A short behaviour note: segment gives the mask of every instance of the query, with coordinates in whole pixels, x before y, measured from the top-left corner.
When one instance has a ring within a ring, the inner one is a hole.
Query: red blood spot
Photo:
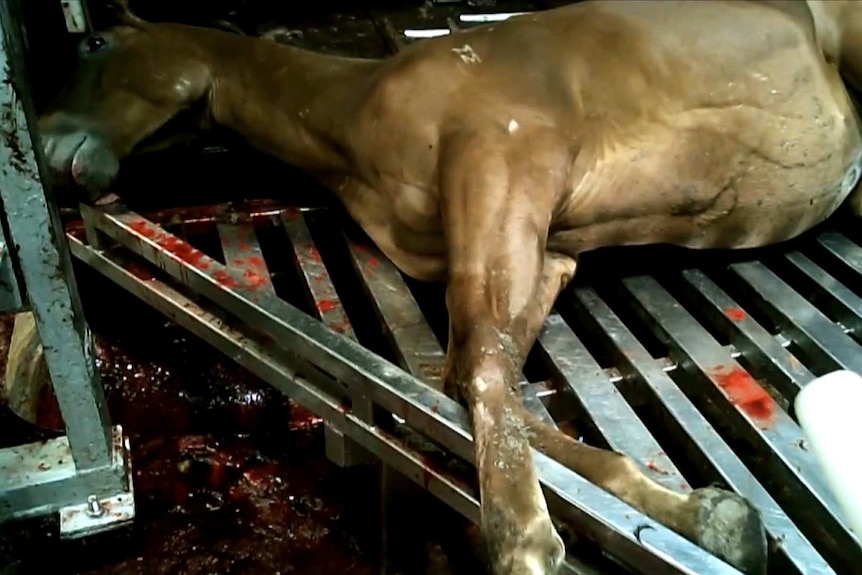
[[[747,313],[742,309],[738,307],[730,307],[725,309],[725,316],[734,321],[741,321],[747,318]]]
[[[263,286],[268,284],[268,279],[259,274],[253,270],[248,269],[244,271],[243,275],[244,279],[249,283],[249,287],[256,288]]]
[[[244,241],[240,241],[238,244],[238,249],[242,251],[246,251],[250,249],[250,245],[249,243]]]
[[[376,267],[379,265],[379,261],[377,258],[373,257],[369,257],[368,262],[371,267]]]
[[[775,409],[775,403],[771,396],[744,370],[738,367],[730,369],[726,366],[719,366],[710,371],[720,387],[725,391],[731,402],[753,418],[759,420],[767,426],[771,424]]]
[[[435,404],[431,406],[431,411],[434,413],[438,413],[439,411],[439,404]]]
[[[686,491],[690,489],[690,487],[686,482],[685,484],[684,482],[680,484],[680,489],[684,491]]]
[[[256,267],[263,267],[265,262],[264,261],[261,257],[256,256],[252,256],[247,259],[249,265]]]
[[[239,258],[232,260],[232,262],[233,266],[238,267],[243,267],[245,264],[245,260],[241,258]]]
[[[332,324],[329,328],[338,333],[344,333],[348,330],[348,325],[346,321],[345,322],[341,322],[334,324]]]
[[[668,475],[667,471],[660,468],[653,462],[649,462],[647,466],[651,471],[658,473],[662,475]]]
[[[320,263],[322,260],[321,256],[316,246],[312,244],[307,249],[309,258],[314,261]]]
[[[151,239],[159,235],[159,231],[149,222],[144,220],[135,220],[129,224],[129,227],[138,234]]]
[[[330,299],[325,300],[321,300],[317,306],[320,312],[325,314],[326,313],[336,309],[339,305],[338,301]]]
[[[217,270],[213,275],[214,279],[221,285],[226,288],[231,289],[235,289],[240,287],[240,284],[236,281],[226,272],[222,270]]]
[[[145,220],[136,220],[129,224],[130,228],[137,233],[142,236],[152,240],[165,250],[173,254],[183,261],[196,268],[204,270],[210,267],[205,254],[185,242],[174,236],[161,231],[153,224]]]

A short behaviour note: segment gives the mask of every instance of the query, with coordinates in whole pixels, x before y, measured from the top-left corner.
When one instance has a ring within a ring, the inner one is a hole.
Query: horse
[[[240,135],[255,149],[305,171],[332,192],[347,213],[402,272],[419,281],[445,281],[449,331],[445,373],[446,393],[466,406],[472,427],[481,504],[480,525],[494,575],[546,575],[557,571],[566,549],[550,518],[532,460],[532,446],[745,573],[766,573],[766,535],[758,509],[737,494],[710,486],[682,495],[655,483],[625,454],[586,445],[540,422],[522,407],[517,391],[520,370],[558,295],[573,280],[581,254],[604,247],[664,243],[691,249],[745,249],[793,239],[841,210],[861,214],[862,136],[849,89],[862,86],[862,3],[849,1],[670,0],[659,2],[588,0],[414,43],[390,58],[370,59],[328,55],[263,39],[178,24],[146,22],[121,4],[118,24],[82,40],[72,80],[39,119],[38,132],[48,172],[72,180],[90,202],[107,195],[123,158],[185,110],[200,109],[200,130],[218,126]]]

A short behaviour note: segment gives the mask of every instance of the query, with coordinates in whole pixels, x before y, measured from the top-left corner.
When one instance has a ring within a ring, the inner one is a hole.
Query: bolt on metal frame
[[[33,126],[35,117],[25,69],[20,5],[17,0],[0,2],[0,24],[3,34],[0,56],[0,197],[2,201],[2,260],[0,266],[0,311],[7,313],[29,310],[33,312],[52,384],[65,423],[66,435],[52,440],[0,450],[0,522],[60,511],[61,536],[74,537],[100,531],[130,520],[135,515],[127,445],[118,426],[111,427],[100,380],[94,364],[93,340],[82,313],[65,234],[49,188],[43,184],[41,150]],[[112,513],[90,516],[78,512],[94,505],[87,498],[94,498],[96,506],[110,506]]]

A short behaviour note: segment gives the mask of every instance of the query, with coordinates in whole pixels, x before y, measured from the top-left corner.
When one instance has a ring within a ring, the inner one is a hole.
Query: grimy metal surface
[[[749,498],[762,511],[771,545],[771,574],[857,573],[862,556],[809,451],[790,407],[797,392],[816,376],[839,367],[861,371],[862,247],[851,234],[827,231],[814,234],[808,243],[718,266],[682,265],[655,275],[610,273],[594,284],[583,282],[561,296],[524,371],[524,403],[546,421],[566,430],[573,422],[586,441],[629,453],[655,480],[680,493],[717,482]],[[159,216],[144,217],[122,206],[99,209],[81,207],[88,239],[71,236],[73,255],[203,338],[325,419],[333,458],[347,465],[358,451],[377,458],[473,521],[479,518],[472,464],[472,440],[464,410],[439,392],[446,334],[437,329],[445,312],[437,298],[412,285],[368,241],[342,234],[328,210],[267,206],[264,214],[232,214],[230,206],[210,209],[217,247],[172,233],[183,212],[174,213],[169,224]],[[736,571],[537,451],[533,456],[554,517],[635,573],[716,575]],[[271,256],[289,246],[302,296],[298,301],[272,280]],[[384,17],[380,21],[395,50],[413,40]],[[365,342],[368,331],[377,331],[387,343],[384,350]],[[565,567],[570,574],[591,572],[573,556]],[[371,325],[360,325],[357,305],[373,311]],[[450,17],[442,33],[471,23]],[[280,240],[269,247],[261,240],[280,229]]]
[[[653,478],[682,493],[717,481],[751,499],[763,513],[772,547],[774,573],[853,573],[858,553],[837,504],[823,482],[788,406],[806,381],[835,367],[851,367],[858,354],[839,355],[859,345],[854,334],[862,281],[862,248],[846,235],[826,231],[815,238],[813,250],[783,252],[767,265],[756,260],[731,264],[718,272],[686,267],[661,281],[641,274],[574,288],[560,297],[527,367],[545,367],[545,377],[525,377],[524,400],[539,416],[563,426],[573,420],[590,442],[610,446],[633,456]],[[328,210],[272,209],[259,217],[230,215],[229,207],[212,211],[222,253],[201,251],[159,224],[158,216],[144,217],[120,206],[100,210],[83,206],[85,224],[116,243],[109,251],[96,250],[78,238],[72,244],[74,255],[206,339],[323,417],[328,425],[475,522],[477,513],[470,434],[464,410],[439,393],[445,342],[432,326],[439,318],[439,303],[416,291],[378,250],[365,240],[341,233]],[[534,456],[555,517],[638,573],[731,573],[735,571],[538,452]],[[272,284],[265,257],[285,248],[289,244],[305,302],[288,303]],[[365,347],[343,299],[349,295],[371,309],[391,352],[391,361]],[[281,243],[261,247],[256,240],[271,226],[283,230]],[[341,248],[320,249],[314,239],[325,234]],[[404,425],[389,428],[379,414],[394,414]],[[355,274],[331,273],[344,263],[338,259],[344,256]],[[180,289],[205,297],[192,304]],[[404,427],[425,442],[405,436]]]
[[[42,185],[38,141],[33,135],[34,116],[24,65],[19,1],[0,1],[0,27],[2,31],[0,50],[0,186],[2,239],[0,269],[0,313],[10,313],[25,308],[33,312],[54,391],[66,426],[66,437],[46,443],[36,443],[0,450],[0,521],[61,511],[61,534],[72,537],[85,532],[94,525],[84,521],[62,523],[62,509],[86,503],[88,495],[98,499],[128,494],[130,481],[127,455],[120,428],[110,426],[101,385],[94,363],[92,337],[83,318],[63,226],[49,190]],[[124,500],[124,516],[134,515],[133,500]]]

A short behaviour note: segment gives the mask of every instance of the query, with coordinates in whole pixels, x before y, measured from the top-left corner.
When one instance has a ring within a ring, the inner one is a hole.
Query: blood
[[[134,531],[109,535],[95,554],[90,543],[56,542],[49,528],[26,527],[0,535],[0,555],[20,572],[44,572],[61,552],[64,558],[63,573],[83,575],[136,575],[143,573],[194,575],[209,573],[280,573],[372,575],[380,570],[365,550],[371,548],[367,516],[372,510],[373,474],[344,473],[324,457],[322,420],[223,356],[214,355],[208,345],[106,281],[87,285],[95,273],[85,269],[79,279],[85,312],[96,341],[96,363],[105,392],[112,423],[121,424],[130,438],[138,518]],[[13,432],[14,418],[0,399],[0,441],[4,446],[25,443],[27,435]],[[0,352],[8,348],[12,316],[0,323]],[[7,354],[0,353],[0,365]]]
[[[725,309],[725,316],[734,321],[741,321],[747,318],[747,313],[742,309],[738,307],[730,307]]]
[[[321,256],[316,246],[312,244],[308,246],[307,250],[309,258],[315,262],[319,263],[323,262]]]
[[[256,256],[252,256],[247,259],[248,264],[255,267],[259,268],[263,268],[265,264],[264,260],[260,257]]]
[[[248,269],[243,272],[243,277],[247,282],[249,287],[254,288],[258,288],[268,284],[270,280],[253,270]]]
[[[250,250],[250,245],[248,242],[244,241],[240,241],[238,244],[238,249],[242,251],[246,251]]]
[[[667,471],[659,467],[653,462],[648,462],[647,467],[652,471],[658,473],[662,475],[668,475]]]
[[[324,314],[334,310],[339,307],[339,301],[332,299],[326,299],[318,302],[317,306],[320,312]]]
[[[242,287],[240,283],[233,279],[233,277],[225,271],[221,270],[217,270],[217,271],[213,273],[213,278],[221,285],[226,288],[231,289],[236,289]]]
[[[379,260],[377,258],[373,257],[369,257],[368,260],[369,265],[376,268],[379,264]]]
[[[369,248],[366,246],[361,244],[357,244],[355,245],[354,246],[354,251],[359,254],[364,254],[369,252]]]
[[[727,366],[719,366],[710,371],[720,387],[725,391],[731,402],[753,418],[769,426],[775,413],[775,401],[744,369],[737,367],[731,368],[729,372]]]
[[[135,220],[129,224],[129,227],[138,234],[152,240],[165,250],[173,254],[183,261],[194,267],[203,270],[207,270],[210,266],[206,254],[172,235],[161,231],[151,223],[145,220]]]

